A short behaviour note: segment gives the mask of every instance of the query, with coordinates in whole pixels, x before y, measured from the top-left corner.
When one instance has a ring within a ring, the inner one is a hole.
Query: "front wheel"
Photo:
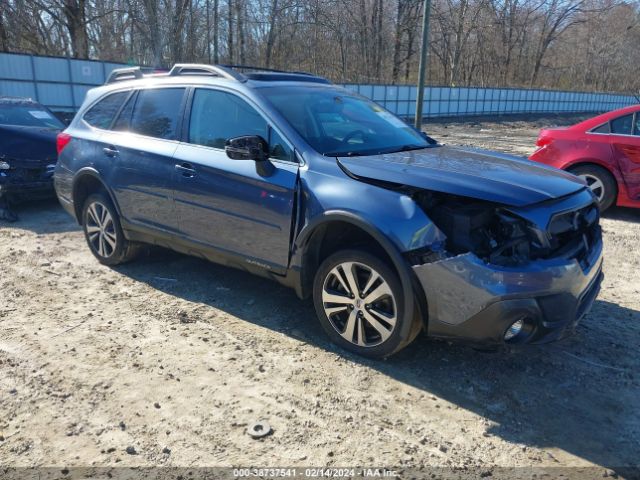
[[[405,320],[403,292],[399,278],[393,270],[386,264],[367,252],[356,250],[344,250],[331,255],[322,263],[315,276],[313,294],[315,309],[323,328],[334,342],[344,348],[360,355],[377,358],[386,357],[398,351],[412,341],[419,331],[418,324],[406,329],[402,328]],[[419,323],[419,319],[415,317],[410,321]],[[401,331],[409,331],[406,335],[402,335]]]
[[[115,265],[124,263],[134,258],[139,250],[139,246],[127,240],[122,231],[116,210],[109,198],[104,193],[97,193],[89,196],[84,205],[82,213],[83,227],[85,238],[90,249],[99,262],[105,265]]]

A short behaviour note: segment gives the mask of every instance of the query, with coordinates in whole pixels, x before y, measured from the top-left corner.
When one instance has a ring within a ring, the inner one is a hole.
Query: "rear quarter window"
[[[606,123],[601,125],[590,131],[593,133],[606,134],[610,133],[610,126],[609,122]]]
[[[178,127],[181,111],[182,102],[185,90],[184,88],[161,88],[157,89],[140,90],[136,100],[130,125],[130,131],[143,135],[162,139],[175,140],[178,138]]]
[[[111,94],[99,101],[86,112],[83,117],[84,121],[93,127],[103,129],[108,129],[110,126],[115,116],[129,94],[129,91],[124,91]]]

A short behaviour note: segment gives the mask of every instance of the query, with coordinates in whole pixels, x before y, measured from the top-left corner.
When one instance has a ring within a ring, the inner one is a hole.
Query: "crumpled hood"
[[[384,181],[494,202],[516,207],[528,205],[564,196],[585,188],[584,182],[573,175],[566,172],[518,157],[485,150],[446,146],[439,146],[425,149],[362,157],[341,157],[337,160],[347,172],[356,177]]]

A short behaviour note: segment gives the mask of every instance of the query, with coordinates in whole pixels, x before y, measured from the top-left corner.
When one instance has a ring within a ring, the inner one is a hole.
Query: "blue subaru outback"
[[[585,184],[575,176],[528,160],[476,149],[445,146],[420,133],[376,104],[313,75],[230,67],[182,64],[163,74],[145,75],[137,68],[115,70],[105,85],[91,90],[71,125],[58,136],[59,159],[55,173],[55,187],[62,205],[82,225],[90,251],[104,265],[116,265],[133,259],[143,243],[158,245],[252,272],[294,288],[300,298],[312,297],[320,321],[332,341],[347,349],[370,357],[386,357],[408,345],[422,329],[434,337],[461,340],[480,346],[547,342],[569,334],[595,301],[602,279],[602,243],[597,202]]]

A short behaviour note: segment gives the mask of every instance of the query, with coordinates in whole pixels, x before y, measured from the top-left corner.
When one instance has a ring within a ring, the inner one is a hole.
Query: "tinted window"
[[[597,127],[592,130],[593,133],[597,133],[606,134],[610,133],[610,126],[608,122],[604,124]]]
[[[101,100],[88,110],[85,114],[83,118],[85,122],[94,127],[104,129],[108,129],[122,104],[130,93],[129,92],[118,92],[110,95]]]
[[[261,93],[285,118],[294,129],[315,149],[320,153],[332,156],[355,155],[369,155],[429,147],[427,140],[407,124],[375,103],[364,98],[336,88],[306,86],[293,88],[269,87],[261,89]]]
[[[135,92],[128,100],[127,102],[120,112],[117,119],[113,125],[112,130],[119,131],[129,131],[130,123],[136,98]]]
[[[269,157],[276,159],[293,161],[293,153],[289,146],[282,138],[274,129],[270,129],[269,144]]]
[[[292,151],[275,130],[269,128],[265,119],[249,104],[238,96],[225,92],[206,89],[197,89],[194,95],[189,127],[189,142],[205,146],[223,149],[227,140],[236,137],[250,135],[258,135],[270,142],[270,158],[292,160]]]
[[[634,122],[633,135],[640,136],[640,114],[636,113]]]
[[[619,117],[611,121],[611,133],[618,134],[631,135],[633,123],[633,114]]]
[[[163,139],[174,140],[177,138],[178,123],[183,95],[185,90],[184,88],[169,88],[167,89],[155,89],[141,90],[138,94],[131,121],[131,126],[130,130],[139,134]]]

